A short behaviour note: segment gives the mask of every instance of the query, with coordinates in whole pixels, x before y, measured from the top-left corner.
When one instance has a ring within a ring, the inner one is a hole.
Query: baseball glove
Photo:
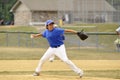
[[[86,40],[88,37],[88,35],[87,34],[83,32],[83,30],[80,31],[82,32],[77,32],[77,36],[82,40]]]

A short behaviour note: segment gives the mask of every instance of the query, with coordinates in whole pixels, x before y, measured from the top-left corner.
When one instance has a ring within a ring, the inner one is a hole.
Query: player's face
[[[53,30],[54,26],[54,24],[49,24],[48,26],[48,30],[51,30],[49,31]]]

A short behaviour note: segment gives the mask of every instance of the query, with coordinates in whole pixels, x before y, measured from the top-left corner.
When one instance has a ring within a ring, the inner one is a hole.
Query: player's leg
[[[53,62],[55,58],[55,55],[52,55],[49,59],[50,62]]]
[[[48,49],[45,53],[40,60],[38,65],[36,69],[34,74],[32,75],[37,76],[38,76],[41,70],[41,68],[44,62],[49,59],[52,54],[53,56],[53,51],[55,51],[51,48],[48,48]]]
[[[83,75],[83,71],[75,65],[72,61],[68,59],[65,48],[65,46],[63,45],[61,46],[58,48],[57,47],[56,54],[57,58],[58,57],[64,62],[75,72],[80,75],[81,78]]]

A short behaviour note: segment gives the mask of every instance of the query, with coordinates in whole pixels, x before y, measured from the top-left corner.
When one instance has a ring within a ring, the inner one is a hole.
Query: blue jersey
[[[60,46],[60,45],[64,44],[63,40],[65,39],[63,39],[64,35],[64,29],[59,28],[55,28],[51,31],[50,31],[46,29],[42,34],[42,36],[46,38],[48,40],[50,47]]]

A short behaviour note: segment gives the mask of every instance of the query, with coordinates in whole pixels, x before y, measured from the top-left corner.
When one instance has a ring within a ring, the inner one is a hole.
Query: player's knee
[[[62,61],[68,64],[69,63],[69,59],[65,59]]]

